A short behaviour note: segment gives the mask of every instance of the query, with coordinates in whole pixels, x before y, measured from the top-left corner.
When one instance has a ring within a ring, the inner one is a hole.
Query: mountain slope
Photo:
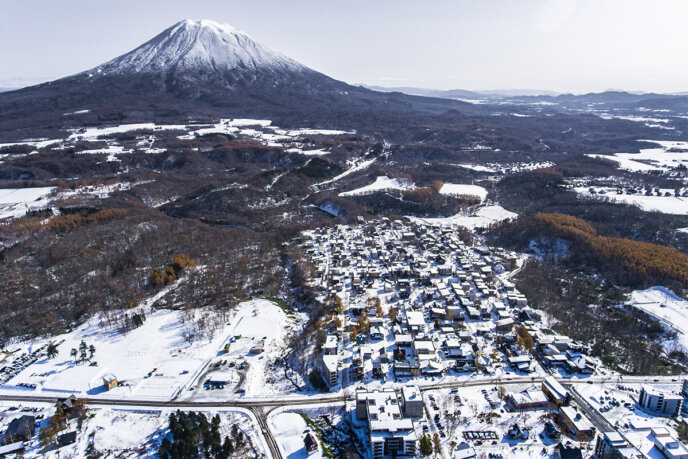
[[[70,122],[62,114],[90,109],[87,121],[95,123],[141,120],[182,120],[221,116],[238,116],[261,117],[280,120],[282,124],[326,124],[331,127],[356,127],[374,121],[395,124],[408,117],[430,114],[477,112],[481,110],[461,102],[414,96],[398,93],[381,93],[335,80],[259,44],[246,35],[228,26],[205,20],[197,21],[183,20],[132,51],[85,72],[48,83],[0,94],[0,136],[6,139],[24,135],[32,129],[32,135],[49,135],[50,130],[68,127]]]

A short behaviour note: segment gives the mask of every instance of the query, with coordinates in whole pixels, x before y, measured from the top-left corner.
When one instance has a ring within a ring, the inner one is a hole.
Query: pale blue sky
[[[609,88],[665,92],[688,91],[688,0],[466,0],[407,1],[403,0],[189,1],[0,0],[0,87],[47,81],[82,71],[131,50],[179,20],[205,18],[233,25],[262,43],[332,77],[354,84],[422,87],[444,89],[540,89],[567,92],[601,91]]]

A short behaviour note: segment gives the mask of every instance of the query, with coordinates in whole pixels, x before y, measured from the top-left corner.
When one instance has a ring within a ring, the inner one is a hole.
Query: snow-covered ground
[[[684,141],[669,141],[643,140],[643,142],[652,142],[660,145],[660,148],[655,148],[641,149],[639,153],[616,153],[612,155],[605,155],[589,154],[586,156],[608,159],[619,163],[619,168],[637,172],[662,171],[666,171],[682,165],[688,165],[688,152],[668,151],[671,149],[688,150],[688,142]]]
[[[253,138],[271,146],[282,146],[286,144],[297,143],[301,137],[311,135],[327,135],[331,136],[349,134],[354,132],[328,129],[320,129],[302,128],[290,130],[281,128],[273,125],[271,120],[248,119],[222,119],[217,123],[211,126],[194,129],[192,125],[188,127],[188,133],[179,137],[181,139],[192,139],[198,136],[210,134],[228,134],[234,136],[240,135]],[[310,155],[318,155],[327,154],[327,150],[314,150],[302,149],[300,144],[286,151]]]
[[[109,398],[121,398],[170,399],[181,385],[187,383],[194,373],[206,360],[217,354],[225,341],[226,333],[216,333],[212,339],[201,338],[190,344],[184,337],[187,327],[180,311],[162,310],[148,315],[143,325],[129,332],[125,332],[106,326],[106,318],[93,319],[69,333],[52,338],[56,342],[61,342],[58,355],[52,359],[45,358],[27,367],[1,388],[4,393],[27,390],[18,384],[36,384],[34,392],[56,394],[99,395]],[[98,364],[93,366],[87,362],[77,363],[70,353],[71,349],[78,349],[82,340],[97,349],[92,360]],[[102,377],[113,374],[122,385],[105,392]],[[37,344],[28,343],[19,347],[31,349]]]
[[[0,189],[0,219],[14,217],[22,217],[27,211],[43,207],[49,202],[48,198],[55,189],[54,187],[42,187],[40,188],[16,188]]]
[[[265,363],[280,352],[286,327],[284,312],[272,302],[258,299],[241,303],[230,317],[229,323],[221,323],[212,335],[209,330],[196,331],[194,339],[189,339],[190,332],[194,331],[194,323],[184,312],[168,310],[148,311],[143,325],[126,333],[108,326],[106,316],[94,318],[73,331],[50,339],[59,344],[58,355],[52,359],[44,357],[25,368],[0,388],[0,393],[17,393],[25,391],[54,395],[100,396],[106,398],[119,398],[167,400],[191,385],[215,358],[245,358],[250,361],[246,379],[246,394],[260,394],[268,392],[272,389],[265,381],[271,377],[265,371]],[[92,361],[98,365],[85,362],[76,363],[70,351],[78,348],[82,340],[96,348]],[[12,350],[30,352],[47,341],[37,340],[8,347]],[[265,353],[250,357],[245,356],[255,343],[265,337]],[[110,374],[116,377],[120,385],[106,392],[102,378]],[[221,350],[230,336],[240,337],[234,341],[230,355]],[[26,389],[26,384],[35,385],[35,389]]]
[[[239,304],[228,326],[224,331],[224,335],[230,338],[230,351],[220,353],[211,360],[207,372],[201,374],[192,388],[184,392],[183,398],[197,400],[223,400],[229,397],[252,396],[260,396],[287,392],[294,388],[289,382],[284,380],[281,372],[277,373],[270,371],[269,364],[284,353],[285,338],[293,327],[300,325],[299,315],[293,320],[287,317],[284,311],[273,302],[262,299],[256,299]],[[226,381],[225,389],[211,390],[203,386],[203,382],[209,379],[216,381]],[[265,350],[261,353],[252,353],[251,350],[262,340]],[[245,362],[245,369],[238,369]]]
[[[284,151],[288,153],[293,153],[302,154],[308,156],[320,156],[329,154],[330,152],[324,149],[314,149],[304,150],[300,148],[296,147],[292,147]]]
[[[498,205],[490,205],[478,208],[477,210],[469,213],[462,212],[450,217],[429,218],[413,217],[407,217],[413,221],[419,221],[428,224],[433,225],[452,226],[456,227],[461,226],[473,230],[479,228],[485,228],[494,223],[514,218],[518,215],[509,211]]]
[[[674,421],[670,418],[654,416],[639,409],[636,402],[642,385],[625,382],[621,376],[616,384],[593,385],[581,384],[576,385],[575,388],[588,402],[592,406],[634,446],[640,450],[646,457],[659,459],[665,457],[655,446],[651,436],[651,428],[666,428],[675,436]],[[681,387],[678,383],[674,384],[656,384],[652,385],[655,390],[677,394],[681,392]]]
[[[76,443],[47,452],[43,451],[36,435],[26,443],[27,447],[24,457],[31,458],[47,457],[52,458],[64,457],[77,458],[88,458],[87,449],[90,443],[96,451],[115,457],[155,457],[161,441],[167,430],[169,415],[175,410],[169,409],[150,409],[131,406],[107,407],[91,406],[82,426],[78,431]],[[198,409],[210,419],[217,414],[221,419],[220,429],[221,437],[230,436],[231,426],[236,425],[247,436],[258,457],[268,452],[263,437],[258,431],[256,422],[248,411],[240,408],[229,408],[225,409]],[[55,413],[53,404],[0,402],[0,427],[4,430],[11,420],[21,415],[43,415],[45,419]],[[65,431],[75,430],[77,421],[73,420]],[[10,410],[10,405],[19,409]]]
[[[467,184],[460,184],[444,183],[440,190],[440,194],[453,195],[467,195],[478,196],[482,203],[486,198],[488,193],[486,189],[482,187],[477,185]]]
[[[497,440],[492,441],[468,442],[473,446],[478,457],[486,457],[490,454],[499,455],[504,458],[522,458],[541,457],[544,448],[550,455],[558,442],[544,434],[544,424],[550,415],[549,409],[534,409],[521,412],[510,412],[499,398],[496,386],[479,386],[462,388],[454,391],[447,389],[424,392],[423,397],[430,417],[418,424],[417,435],[422,435],[422,424],[428,425],[431,436],[437,429],[437,425],[434,421],[434,416],[439,415],[439,424],[447,436],[441,439],[446,453],[450,449],[449,442],[459,444],[465,441],[463,433],[468,431],[495,432]],[[529,431],[529,438],[521,440],[511,440],[506,433],[515,424]],[[526,390],[540,392],[540,384],[505,385],[506,393],[516,393]],[[447,419],[446,411],[461,413],[456,420]],[[564,441],[573,441],[564,436]],[[486,421],[489,415],[490,421]]]
[[[124,182],[95,186],[84,186],[76,188],[73,190],[69,189],[58,192],[56,187],[22,188],[0,189],[0,219],[7,218],[15,218],[24,216],[27,211],[45,208],[52,207],[54,212],[57,212],[57,207],[51,201],[78,198],[105,198],[116,191],[123,191],[135,186],[149,182],[141,181],[139,182]]]
[[[611,187],[603,188],[604,194],[599,194],[600,188],[596,188],[596,194],[591,194],[588,187],[576,187],[574,190],[579,194],[585,196],[590,196],[615,202],[630,204],[638,207],[646,211],[656,211],[669,214],[682,215],[688,215],[688,197],[674,196],[674,190],[666,189],[660,189],[661,193],[669,192],[672,196],[647,196],[642,193],[632,194],[617,194],[616,189]],[[688,160],[688,152],[686,156]]]
[[[340,174],[332,178],[319,183],[313,186],[316,187],[335,182],[357,171],[363,170],[367,168],[375,162],[375,158],[367,160],[359,159],[352,160],[349,164],[350,164],[350,168],[346,170]]]
[[[304,459],[309,457],[315,459],[322,458],[322,448],[309,455],[304,446],[304,438],[307,432],[312,432],[301,415],[295,412],[283,411],[278,413],[271,415],[268,421],[270,429],[274,436],[284,457],[292,459]]]
[[[662,321],[665,326],[675,329],[679,334],[679,342],[685,350],[683,351],[688,351],[688,302],[675,294],[671,291],[661,286],[657,286],[642,290],[637,290],[631,293],[629,301],[631,305],[648,313]]]
[[[371,194],[378,191],[397,190],[406,190],[415,188],[414,184],[408,180],[404,179],[392,178],[385,176],[378,176],[373,183],[360,188],[345,192],[340,193],[339,196],[355,196]]]
[[[154,123],[136,123],[132,124],[126,124],[109,127],[93,127],[80,129],[72,131],[71,135],[66,140],[82,140],[93,141],[98,140],[98,137],[140,130],[152,130],[156,131],[167,130],[186,130],[186,125],[157,125]]]
[[[505,163],[490,163],[475,165],[477,164],[457,164],[454,166],[466,169],[478,172],[495,173],[503,175],[535,170],[554,166],[553,162],[546,161],[542,162],[527,162]]]
[[[464,164],[460,164],[456,166],[466,169],[481,172],[496,172],[496,169],[486,166],[482,165]]]

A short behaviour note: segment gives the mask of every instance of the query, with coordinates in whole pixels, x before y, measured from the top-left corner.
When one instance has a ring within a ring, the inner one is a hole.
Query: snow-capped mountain
[[[310,70],[299,63],[256,42],[252,38],[228,25],[220,24],[210,20],[187,20],[179,22],[132,51],[105,63],[98,67],[87,72],[89,74],[120,74],[132,72],[203,71],[225,72],[230,71],[263,70],[301,72]]]
[[[307,67],[290,58],[271,50],[231,27],[207,20],[182,20],[132,51],[85,72],[46,83],[0,94],[0,137],[12,138],[12,131],[17,131],[19,137],[28,128],[43,129],[47,136],[51,130],[69,123],[64,117],[65,113],[86,113],[90,123],[103,123],[127,119],[150,120],[237,116],[262,119],[281,119],[283,124],[324,123],[331,127],[350,127],[384,119],[391,123],[397,124],[401,113],[416,116],[419,112],[444,113],[449,110],[476,111],[475,106],[461,102],[412,96],[399,93],[382,93],[342,82]]]

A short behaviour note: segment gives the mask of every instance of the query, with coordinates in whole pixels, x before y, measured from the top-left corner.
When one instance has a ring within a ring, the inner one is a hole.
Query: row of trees
[[[203,413],[191,412],[183,412],[179,410],[175,413],[171,413],[169,417],[169,435],[164,438],[158,451],[158,457],[165,459],[193,459],[197,458],[214,459],[225,459],[239,453],[243,458],[248,442],[242,431],[234,424],[231,429],[230,436],[225,436],[223,441],[220,434],[221,426],[221,420],[217,414],[209,421]]]
[[[108,222],[114,219],[123,217],[128,212],[124,209],[104,209],[84,216],[79,214],[63,215],[59,215],[49,220],[45,226],[49,230],[60,233],[71,230],[79,226],[91,223],[99,223]]]
[[[441,447],[441,442],[439,434],[435,433],[432,436],[425,434],[419,438],[419,452],[422,457],[428,457],[434,454],[436,456],[440,456],[442,452]]]

